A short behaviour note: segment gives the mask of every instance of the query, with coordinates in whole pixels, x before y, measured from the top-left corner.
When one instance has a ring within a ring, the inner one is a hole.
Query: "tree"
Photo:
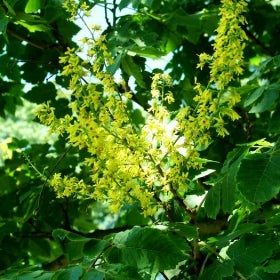
[[[0,8],[1,48],[0,62],[1,146],[0,192],[1,198],[0,219],[1,279],[280,279],[279,206],[280,172],[279,74],[280,62],[278,42],[280,16],[277,1],[254,0],[190,1],[125,0],[117,1],[2,0]],[[50,130],[48,135],[35,137],[22,128],[11,138],[6,127],[13,120],[18,123],[27,116],[26,122],[32,125],[32,129],[44,134],[42,124]],[[105,31],[90,23],[97,6],[103,7],[107,26]],[[167,55],[170,59],[163,70],[156,67],[156,60]],[[77,41],[74,37],[83,28],[87,33],[84,39]],[[29,111],[34,109],[34,121]]]

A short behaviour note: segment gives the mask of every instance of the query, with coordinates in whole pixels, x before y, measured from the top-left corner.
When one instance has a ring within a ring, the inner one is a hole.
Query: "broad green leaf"
[[[139,66],[134,62],[132,57],[128,55],[127,55],[122,59],[121,64],[125,72],[129,75],[133,76],[138,84],[141,88],[146,88],[146,85],[144,81],[143,82],[143,77]]]
[[[266,266],[264,267],[264,271],[270,273],[276,273],[280,272],[280,260],[270,260]]]
[[[99,255],[105,249],[109,242],[105,240],[93,239],[92,239],[84,245],[83,249],[84,255],[89,256],[87,257],[93,258]]]
[[[77,265],[75,266],[70,266],[63,269],[58,270],[52,277],[51,279],[54,280],[80,280],[83,273],[83,269],[81,266]]]
[[[275,241],[270,239],[265,235],[255,235],[249,234],[241,237],[241,239],[237,241],[230,245],[227,251],[227,254],[234,263],[236,268],[242,273],[248,275],[252,273],[255,267],[262,264],[262,262],[269,258],[272,254],[275,247]]]
[[[180,222],[178,222],[174,223],[168,223],[158,227],[162,228],[163,231],[165,228],[165,226],[167,230],[175,233],[185,238],[189,239],[198,238],[198,233],[197,228],[196,228],[192,225],[188,223]]]
[[[234,265],[234,263],[230,261],[226,261],[222,262],[215,261],[215,262],[208,266],[204,271],[200,279],[203,280],[221,280],[225,278],[223,277],[228,277],[233,275],[234,271],[233,267]]]
[[[120,67],[120,64],[123,57],[123,53],[119,54],[114,60],[114,63],[108,66],[107,69],[107,70],[110,74],[111,75],[113,76]]]
[[[217,184],[221,189],[221,206],[222,210],[226,213],[230,213],[234,208],[237,196],[236,189],[236,178],[238,170],[242,160],[248,152],[249,148],[248,146],[240,146],[228,153],[227,158],[221,171],[221,175],[217,180]]]
[[[121,264],[105,264],[107,265],[102,265],[97,268],[96,270],[92,270],[88,272],[85,276],[86,277],[81,279],[86,280],[115,280],[143,280],[143,279],[138,273],[137,269],[133,267]]]
[[[215,219],[220,209],[220,199],[221,187],[218,185],[216,185],[209,190],[206,196],[204,207],[207,215],[210,218]]]
[[[204,9],[201,14],[201,16],[199,12],[198,14],[200,15],[200,20],[202,23],[202,27],[203,31],[208,33],[209,34],[213,34],[218,24],[219,17],[218,15],[218,11],[216,10],[212,10]]]
[[[125,8],[130,4],[131,0],[121,0],[119,4],[118,3],[118,8],[121,10]]]
[[[269,123],[268,132],[272,133],[276,133],[279,134],[280,132],[280,109],[279,107],[274,111]]]
[[[139,0],[121,0],[119,4],[118,3],[118,8],[121,10],[129,6],[129,4],[132,4],[132,7],[135,9],[137,9],[139,4]]]
[[[56,90],[54,84],[49,82],[50,83],[44,84],[39,84],[39,85],[32,88],[28,93],[24,95],[24,98],[28,100],[29,101],[39,104],[45,102],[49,100],[54,100],[56,96]]]
[[[150,273],[174,268],[180,262],[186,259],[186,252],[190,249],[187,243],[181,238],[173,234],[169,234],[153,228],[141,228],[135,227],[135,228],[116,234],[112,242],[112,248],[108,252],[107,257],[110,263],[118,263],[120,262],[132,266],[141,270],[149,271]]]
[[[259,230],[260,226],[259,224],[249,223],[244,223],[246,224],[242,224],[238,225],[237,229],[233,232],[226,234],[223,236],[218,237],[218,240],[216,245],[220,248],[222,248],[226,246],[232,241],[238,237],[239,237],[247,233],[256,232]]]
[[[202,21],[200,20],[201,14],[197,13],[198,14],[190,14],[186,13],[183,9],[179,8],[181,9],[176,9],[170,16],[167,20],[167,23],[176,33],[183,28],[184,32],[183,37],[185,38],[192,43],[195,44],[198,42],[199,38],[203,31],[202,28]],[[166,19],[162,20],[166,22]]]
[[[244,102],[244,106],[246,107],[250,105],[256,101],[263,93],[265,89],[265,86],[262,86],[258,88],[251,94],[247,98]]]
[[[0,240],[2,243],[2,239],[6,236],[18,231],[17,221],[15,220],[5,221],[1,221],[2,219],[0,221]]]
[[[276,196],[280,189],[280,154],[271,152],[270,154],[267,153],[263,154],[259,153],[247,155],[245,159],[242,160],[237,176],[237,186],[240,191],[248,201],[255,203],[261,202],[265,202]]]
[[[135,46],[129,49],[129,53],[136,54],[140,56],[146,57],[148,58],[157,59],[165,55],[165,53],[155,48],[147,46],[143,47],[137,46]]]
[[[9,19],[6,15],[5,11],[1,6],[0,8],[0,32],[5,32],[7,24],[8,24],[9,20]]]
[[[268,273],[263,271],[262,268],[258,268],[258,270],[257,268],[251,276],[250,274],[250,280],[279,280],[280,276],[280,273],[274,273],[276,274]]]
[[[28,13],[32,13],[36,12],[40,9],[42,4],[42,0],[28,0],[28,1],[25,7],[25,12]]]
[[[279,91],[274,89],[271,89],[266,91],[262,99],[250,109],[249,113],[261,113],[270,109],[275,102],[279,97]]]
[[[38,270],[34,271],[21,271],[14,274],[8,275],[7,274],[7,278],[2,278],[6,280],[10,279],[25,280],[35,279],[46,280],[50,280],[54,274],[54,272],[46,272],[41,270]]]
[[[84,237],[80,235],[67,231],[63,229],[55,229],[53,232],[53,237],[62,244],[65,253],[69,259],[70,260],[76,260],[82,258],[84,255],[83,249],[85,244],[91,240],[90,238]]]
[[[51,256],[51,246],[48,240],[42,239],[33,239],[35,240],[30,239],[28,243],[29,251],[30,249],[30,254],[34,256],[38,259],[45,260],[49,259]]]
[[[20,25],[26,28],[27,30],[28,28],[28,31],[32,32],[32,33],[37,31],[42,32],[46,32],[50,30],[50,27],[44,24],[31,24],[24,21],[18,21],[14,22],[15,24]]]

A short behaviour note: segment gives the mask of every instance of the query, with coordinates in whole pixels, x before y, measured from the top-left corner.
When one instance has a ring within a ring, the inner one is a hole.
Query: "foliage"
[[[279,279],[280,273],[279,223],[280,157],[279,79],[280,57],[278,45],[279,21],[279,7],[272,1],[257,0],[251,1],[221,0],[201,1],[115,0],[111,1],[39,0],[3,0],[0,4],[0,114],[1,118],[0,169],[0,192],[1,198],[0,219],[1,279],[265,279]],[[91,24],[98,7],[103,9],[106,28]],[[31,133],[25,127],[13,126],[12,120],[19,122],[24,120],[36,131]],[[170,59],[163,69],[157,68],[157,60],[167,55]],[[81,28],[87,34],[81,41],[75,38]],[[45,132],[39,122],[49,129],[48,139],[38,135]],[[17,131],[10,135],[7,124]],[[34,119],[30,119],[30,110],[34,109]]]

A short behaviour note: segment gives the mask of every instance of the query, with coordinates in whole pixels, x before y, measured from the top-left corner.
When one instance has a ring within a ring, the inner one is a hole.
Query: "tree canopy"
[[[280,56],[279,51],[280,15],[280,1],[251,0],[173,0],[1,0],[0,5],[0,181],[0,279],[140,280],[213,279],[280,279],[279,199],[280,179]],[[104,21],[105,25],[99,26],[97,21]]]

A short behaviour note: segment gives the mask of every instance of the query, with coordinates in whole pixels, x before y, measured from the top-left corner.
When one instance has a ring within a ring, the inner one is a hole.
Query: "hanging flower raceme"
[[[72,114],[60,118],[56,118],[54,109],[48,104],[42,104],[35,113],[42,123],[49,126],[53,132],[65,135],[71,145],[87,151],[88,156],[83,163],[90,171],[87,178],[82,179],[54,174],[50,180],[50,184],[60,197],[74,196],[78,198],[87,198],[100,200],[108,202],[112,211],[118,211],[122,205],[138,201],[145,215],[152,215],[167,202],[179,193],[183,195],[188,191],[188,185],[192,179],[188,177],[190,170],[199,169],[203,166],[203,159],[200,158],[199,151],[207,147],[211,141],[210,129],[214,128],[219,135],[223,136],[227,134],[224,118],[237,119],[238,115],[233,108],[240,99],[239,93],[225,88],[236,74],[241,74],[242,61],[243,41],[245,37],[240,26],[245,20],[242,14],[245,9],[245,1],[236,1],[224,0],[220,11],[221,17],[214,46],[214,53],[212,57],[201,53],[198,67],[202,67],[207,62],[210,66],[210,87],[204,87],[196,81],[195,89],[197,93],[194,99],[196,103],[195,108],[183,107],[176,114],[168,109],[168,105],[175,101],[172,91],[172,78],[167,74],[155,74],[152,81],[151,90],[150,111],[145,113],[145,123],[141,126],[134,125],[131,115],[131,93],[119,94],[114,78],[107,70],[114,62],[104,35],[98,37],[86,38],[81,41],[81,47],[77,50],[69,48],[60,61],[64,66],[61,74],[70,77],[69,89],[72,93],[70,107]],[[78,53],[82,50],[86,50],[86,58],[81,59]]]

